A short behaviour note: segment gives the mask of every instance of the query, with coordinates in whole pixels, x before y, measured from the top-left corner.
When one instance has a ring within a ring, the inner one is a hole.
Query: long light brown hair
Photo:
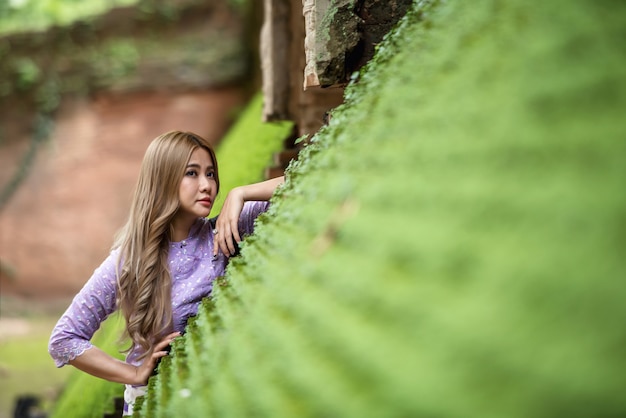
[[[120,267],[118,271],[118,305],[125,319],[126,326],[124,336],[130,338],[132,345],[125,351],[129,352],[136,343],[146,351],[143,357],[149,353],[159,338],[172,330],[171,275],[167,264],[169,245],[172,234],[172,221],[179,208],[179,188],[192,152],[200,146],[208,151],[213,162],[217,191],[219,191],[219,180],[216,157],[211,144],[201,137],[189,132],[172,131],[155,138],[146,150],[132,202],[128,221],[117,237],[114,248],[120,248]]]

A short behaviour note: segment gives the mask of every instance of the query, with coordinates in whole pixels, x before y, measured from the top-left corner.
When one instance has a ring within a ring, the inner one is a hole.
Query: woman
[[[58,367],[68,364],[95,376],[126,385],[124,415],[131,415],[135,397],[145,394],[145,386],[159,359],[167,354],[166,348],[184,329],[188,318],[196,314],[200,301],[211,293],[213,279],[224,274],[229,255],[234,254],[241,237],[252,232],[255,218],[267,209],[269,199],[278,185],[283,182],[283,177],[233,189],[227,196],[221,212],[215,224],[207,218],[220,188],[216,157],[211,145],[201,137],[192,133],[175,131],[159,136],[149,146],[144,157],[127,224],[120,233],[109,256],[93,274],[55,326],[49,342],[49,351]],[[119,308],[125,320],[125,334],[130,340],[126,361],[117,360],[91,344],[90,340],[102,321]]]

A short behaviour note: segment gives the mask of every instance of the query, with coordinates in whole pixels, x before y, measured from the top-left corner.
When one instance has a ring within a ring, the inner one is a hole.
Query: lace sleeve
[[[102,323],[116,308],[116,293],[117,289],[116,270],[115,266],[118,258],[118,251],[113,251],[100,267],[95,270],[92,276],[73,300],[54,328],[50,337],[48,349],[57,367],[61,367],[81,354],[86,350],[92,347],[91,339]]]

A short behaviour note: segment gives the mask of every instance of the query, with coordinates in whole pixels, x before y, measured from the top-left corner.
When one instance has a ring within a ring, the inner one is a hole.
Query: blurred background
[[[114,233],[122,226],[128,213],[129,199],[146,145],[159,134],[174,129],[191,130],[210,139],[216,146],[248,98],[259,87],[255,54],[260,16],[256,5],[234,0],[174,0],[1,0],[0,11],[0,418],[12,416],[17,396],[30,395],[38,397],[44,410],[56,397],[70,370],[55,368],[47,353],[47,341],[52,327],[73,296],[108,253]]]

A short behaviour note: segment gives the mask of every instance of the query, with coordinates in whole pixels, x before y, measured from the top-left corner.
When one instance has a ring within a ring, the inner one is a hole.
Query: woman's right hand
[[[150,376],[151,376],[159,361],[164,356],[168,355],[169,351],[167,347],[172,343],[175,338],[181,336],[180,332],[175,332],[166,336],[155,345],[150,355],[146,357],[141,365],[136,367],[136,385],[146,385]]]

